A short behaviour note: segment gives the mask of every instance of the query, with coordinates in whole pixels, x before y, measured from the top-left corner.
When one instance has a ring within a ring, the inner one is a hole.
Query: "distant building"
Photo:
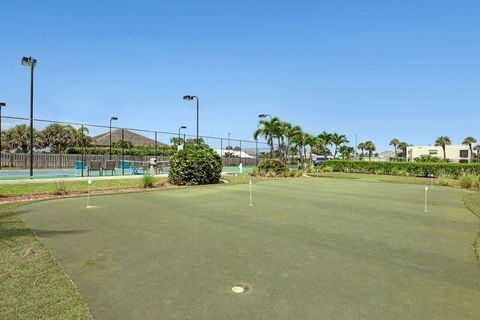
[[[395,160],[396,156],[394,151],[383,151],[378,154],[378,161],[391,161]]]
[[[418,158],[423,155],[428,155],[442,159],[444,158],[443,150],[441,146],[408,146],[407,149],[407,161],[413,162],[415,158]],[[463,163],[468,163],[471,155],[468,145],[447,145],[445,149],[446,154],[446,158],[452,162]]]
[[[140,146],[146,145],[155,146],[155,140],[125,129],[123,134],[124,134],[124,141],[130,141],[135,147]],[[102,147],[108,147],[110,142],[110,136],[109,132],[107,132],[94,137],[93,136],[94,141],[92,145]],[[111,139],[112,143],[122,140],[122,129],[112,130],[112,135]],[[157,146],[166,146],[166,144],[157,141]]]

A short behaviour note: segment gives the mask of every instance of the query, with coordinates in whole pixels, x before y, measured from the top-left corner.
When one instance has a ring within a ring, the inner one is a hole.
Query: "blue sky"
[[[324,131],[343,133],[353,142],[356,133],[359,141],[373,140],[379,150],[389,149],[388,142],[394,136],[413,144],[431,144],[439,135],[449,135],[456,144],[469,135],[480,137],[480,41],[480,1],[411,0],[391,1],[76,1],[3,1],[0,5],[0,100],[9,103],[4,114],[28,116],[29,72],[19,64],[22,56],[31,55],[38,59],[36,74],[36,117],[72,121],[107,124],[111,114],[120,117],[117,125],[175,132],[180,125],[187,125],[189,134],[195,132],[195,104],[182,101],[183,94],[194,94],[200,97],[201,107],[200,134],[211,135],[251,139],[260,113],[269,113],[300,126],[314,135]]]

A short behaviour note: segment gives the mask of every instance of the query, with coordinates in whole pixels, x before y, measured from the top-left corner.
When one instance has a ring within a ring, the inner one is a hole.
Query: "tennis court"
[[[73,168],[64,168],[60,169],[34,169],[34,179],[46,179],[68,177],[81,177],[83,171]],[[0,180],[15,180],[28,178],[30,173],[29,169],[2,169],[0,172]],[[121,168],[116,168],[114,175],[118,176],[125,175],[134,175],[143,174],[149,170],[143,167],[147,167],[146,162],[142,162],[140,171],[137,167],[122,170]],[[229,173],[240,173],[240,170],[238,166],[225,166],[222,172]],[[162,166],[162,168],[157,169],[157,174],[168,174],[169,168],[168,166]],[[241,172],[246,173],[251,171],[253,167],[243,167]],[[99,176],[99,172],[92,172],[92,176]],[[111,176],[112,172],[105,172],[104,176]],[[85,169],[82,175],[87,176],[87,170]]]
[[[39,202],[19,209],[20,217],[26,221],[53,252],[86,299],[95,319],[446,319],[477,319],[480,296],[480,268],[471,250],[479,220],[464,207],[462,199],[466,191],[452,188],[434,187],[430,194],[429,212],[424,212],[424,186],[334,179],[298,178],[299,179],[255,181],[252,187],[253,206],[249,206],[249,184],[209,186],[94,197],[90,199],[91,208],[86,208],[86,198],[81,198]],[[245,288],[244,293],[233,293],[233,286]]]

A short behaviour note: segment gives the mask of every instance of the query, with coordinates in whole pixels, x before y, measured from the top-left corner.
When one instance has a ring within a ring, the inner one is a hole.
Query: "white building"
[[[408,146],[407,149],[407,161],[411,162],[415,159],[423,155],[428,155],[442,159],[444,158],[443,150],[441,146]],[[447,145],[445,149],[446,158],[452,162],[468,163],[471,155],[468,145]]]

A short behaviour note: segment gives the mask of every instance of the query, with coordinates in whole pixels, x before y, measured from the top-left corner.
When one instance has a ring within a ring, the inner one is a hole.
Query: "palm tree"
[[[444,161],[446,161],[446,145],[451,145],[451,141],[449,137],[447,136],[441,136],[437,138],[435,142],[435,146],[441,146],[443,150],[444,157]]]
[[[396,138],[393,138],[389,143],[389,145],[393,146],[395,150],[395,160],[397,157],[397,148],[400,143],[400,140]]]
[[[29,127],[25,124],[20,124],[10,129],[5,133],[6,139],[6,143],[5,147],[10,150],[17,150],[23,153],[27,153],[29,151],[30,143],[30,132]],[[33,130],[34,136],[34,148],[42,148],[42,143],[41,139],[39,139],[37,131],[35,129]]]
[[[359,143],[357,147],[361,150],[361,159],[363,159],[365,147],[365,143]]]
[[[340,135],[336,133],[333,133],[330,137],[330,139],[331,143],[335,146],[334,157],[334,159],[336,159],[337,151],[340,146],[349,142],[346,137],[345,135]]]
[[[271,157],[273,157],[273,140],[275,136],[275,125],[271,121],[265,120],[260,120],[259,124],[259,128],[254,132],[253,137],[257,141],[259,136],[263,136],[269,145],[270,147]]]
[[[283,136],[286,141],[285,142],[285,163],[289,162],[288,161],[289,152],[291,149],[295,141],[291,140],[295,138],[294,137],[299,135],[302,131],[301,127],[297,125],[293,126],[289,123],[284,122],[282,125]]]
[[[311,136],[308,134],[302,131],[300,131],[292,139],[299,153],[300,159],[301,165],[302,163],[302,168],[305,168],[306,152],[306,145],[310,142],[309,140]]]
[[[473,162],[473,154],[472,145],[476,143],[478,141],[473,137],[469,137],[471,136],[467,137],[463,140],[462,144],[467,145],[469,146],[470,152],[470,162]]]
[[[325,131],[322,132],[322,133],[318,135],[318,139],[320,144],[323,145],[323,149],[325,158],[326,159],[328,152],[328,145],[331,145],[332,143],[332,135],[328,133]]]
[[[81,147],[83,146],[87,147],[91,146],[94,140],[93,137],[89,136],[89,131],[88,127],[81,127],[77,129],[71,125],[65,125],[65,128],[69,129],[73,134],[75,137],[76,143],[75,143],[77,147]]]
[[[476,159],[477,157],[477,161],[479,161],[480,157],[480,145],[476,145],[474,148],[477,152]]]
[[[44,147],[50,147],[52,152],[57,153],[61,153],[66,149],[70,147],[74,147],[77,143],[77,138],[71,128],[57,123],[53,123],[46,127],[41,133],[42,138]]]
[[[372,154],[376,149],[376,148],[375,144],[371,141],[366,141],[364,144],[364,149],[368,151],[369,162],[371,159]]]
[[[353,155],[355,151],[354,148],[346,145],[342,145],[341,147],[340,145],[339,151],[342,158],[342,160],[349,159],[350,159],[352,155]]]
[[[312,152],[314,148],[317,143],[318,138],[310,134],[306,134],[306,138],[305,140],[306,146],[309,146],[309,158],[310,166],[312,165],[313,161],[312,156]]]
[[[407,149],[409,145],[407,142],[401,142],[397,145],[397,149],[398,147],[402,152],[403,156],[405,159],[406,162],[407,158]]]

